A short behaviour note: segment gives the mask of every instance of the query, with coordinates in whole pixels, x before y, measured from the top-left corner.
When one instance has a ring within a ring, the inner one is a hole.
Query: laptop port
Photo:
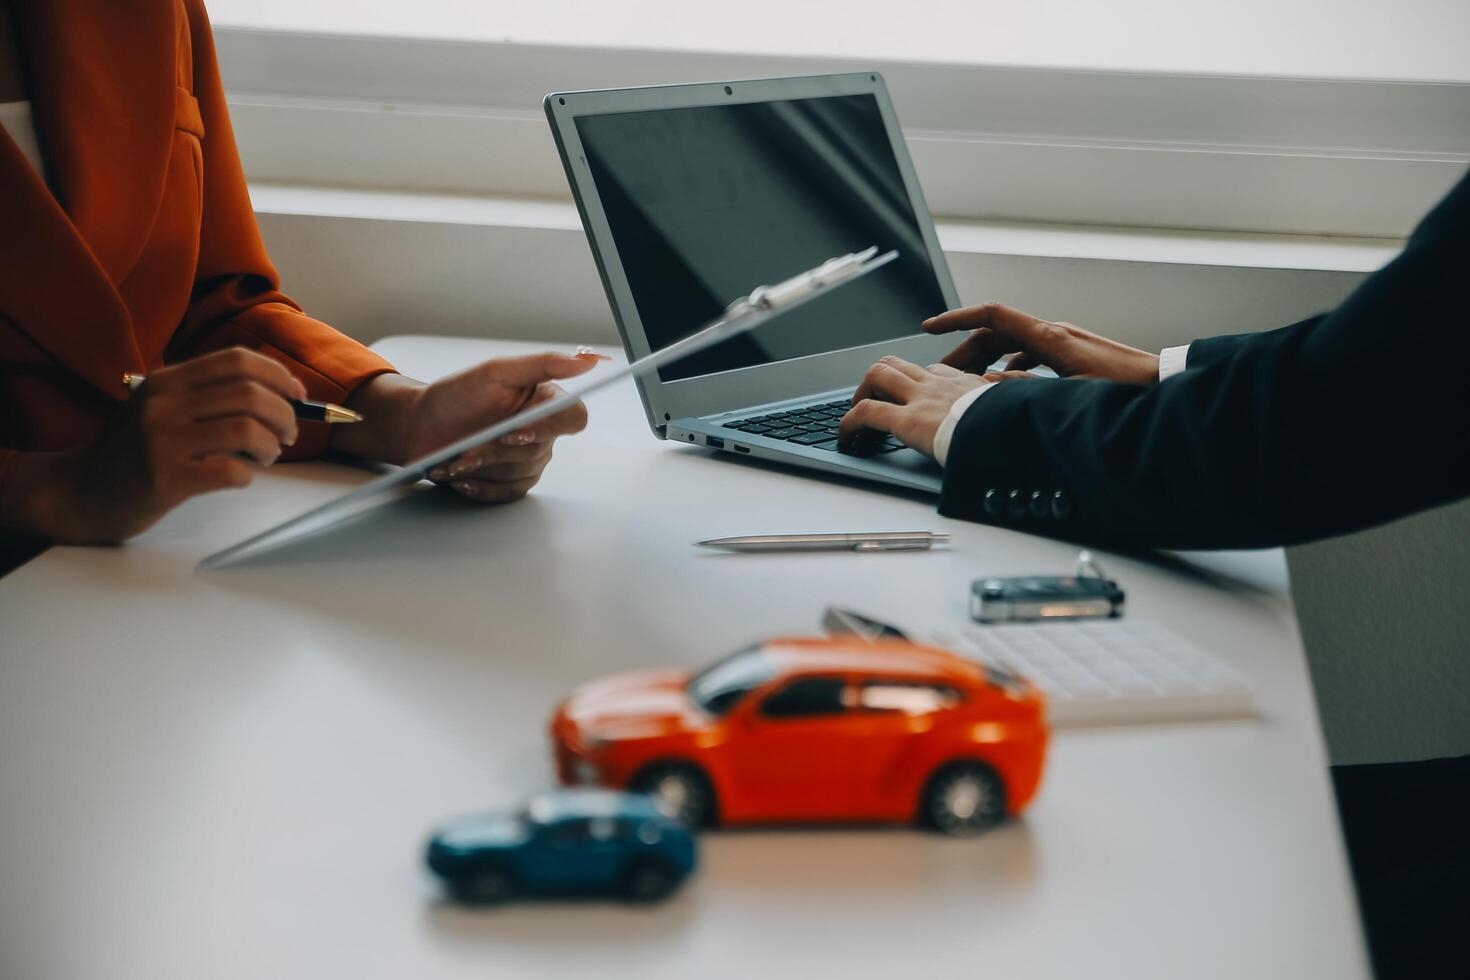
[[[751,450],[748,447],[737,444],[732,444],[733,449],[738,453],[749,454]]]
[[[725,445],[725,441],[722,437],[710,436],[706,436],[706,445],[712,448],[723,449]]]

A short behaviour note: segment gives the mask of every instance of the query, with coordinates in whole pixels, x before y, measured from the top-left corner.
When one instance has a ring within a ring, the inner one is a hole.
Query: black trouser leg
[[[1378,980],[1405,978],[1470,978],[1470,756],[1421,762],[1333,767],[1331,771],[1374,970]]]

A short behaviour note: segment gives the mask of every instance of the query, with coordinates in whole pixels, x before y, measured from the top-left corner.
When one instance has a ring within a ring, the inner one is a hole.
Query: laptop
[[[547,114],[627,355],[639,359],[716,316],[754,283],[775,282],[827,258],[873,246],[898,258],[867,277],[737,337],[639,378],[637,387],[655,435],[728,453],[938,493],[941,470],[931,459],[889,437],[850,453],[837,450],[837,425],[866,369],[887,353],[924,365],[939,360],[956,341],[922,334],[921,321],[960,304],[881,74],[851,74],[553,93],[544,99]]]

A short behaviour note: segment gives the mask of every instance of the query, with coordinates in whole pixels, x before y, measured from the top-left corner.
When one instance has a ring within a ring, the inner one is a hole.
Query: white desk
[[[1075,547],[936,517],[931,503],[768,469],[654,441],[630,386],[594,398],[590,431],[565,443],[534,496],[511,507],[484,510],[425,493],[255,567],[194,575],[198,557],[337,492],[363,475],[324,463],[278,468],[245,491],[195,500],[125,549],[55,549],[0,583],[0,975],[9,978],[582,977],[901,977],[1353,978],[1367,975],[1293,612],[1282,592],[1113,556],[1107,567],[1128,589],[1131,614],[1162,621],[1234,663],[1262,686],[1260,721],[1067,732],[1056,737],[1041,795],[1023,821],[970,841],[899,830],[716,832],[703,837],[702,869],[672,901],[648,911],[598,901],[466,911],[438,903],[419,865],[425,832],[447,815],[516,803],[551,779],[545,726],[554,702],[579,682],[618,669],[664,664],[698,665],[762,635],[814,632],[823,607],[834,600],[899,622],[961,623],[971,577],[1070,568]],[[724,556],[696,554],[692,539],[764,528],[940,526],[956,536],[950,553]],[[401,337],[378,346],[407,372],[432,377],[513,345]],[[1242,563],[1278,571],[1279,554]]]

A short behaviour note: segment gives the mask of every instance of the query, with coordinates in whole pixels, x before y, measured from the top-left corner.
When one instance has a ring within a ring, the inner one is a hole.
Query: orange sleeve
[[[198,267],[190,306],[166,353],[171,363],[230,346],[247,346],[283,362],[305,385],[312,399],[344,402],[353,390],[374,376],[394,371],[392,365],[353,339],[304,314],[296,304],[279,290],[279,280],[259,233],[233,135],[208,19],[201,0],[185,0],[192,49],[194,94],[203,120],[203,200]],[[325,449],[329,426],[309,424],[301,426],[301,439],[282,458],[311,458]]]

